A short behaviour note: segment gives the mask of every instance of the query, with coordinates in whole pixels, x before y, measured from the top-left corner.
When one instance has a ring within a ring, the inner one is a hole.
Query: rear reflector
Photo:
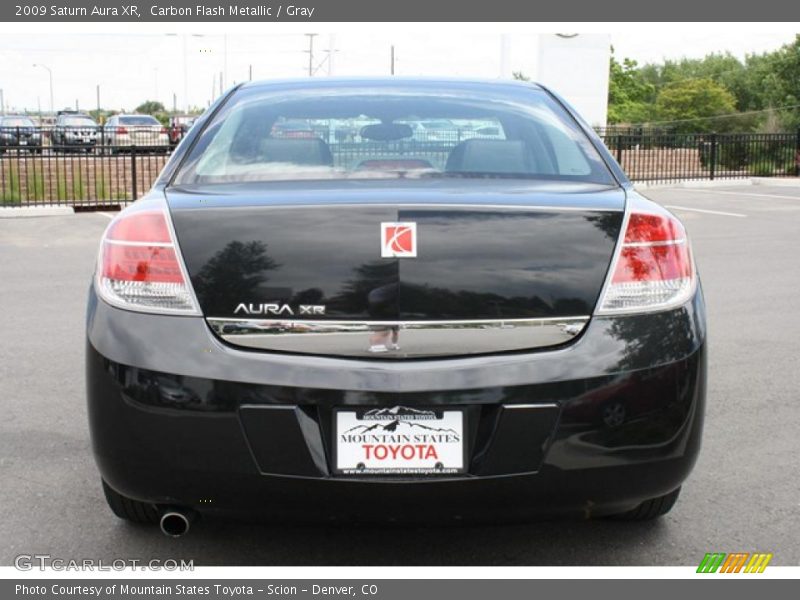
[[[690,298],[695,288],[695,275],[690,249],[684,228],[677,219],[667,214],[632,213],[629,218],[622,246],[598,313],[642,312],[667,309],[679,306]]]
[[[148,209],[121,215],[108,228],[101,244],[97,279],[98,289],[103,298],[116,306],[149,312],[162,312],[196,314],[197,310],[178,257],[176,246],[168,225],[166,213],[160,209]]]

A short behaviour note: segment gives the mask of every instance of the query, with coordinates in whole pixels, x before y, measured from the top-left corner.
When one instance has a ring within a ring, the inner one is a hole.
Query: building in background
[[[523,74],[530,79],[548,86],[561,95],[594,127],[606,126],[609,88],[609,65],[611,49],[610,34],[535,34],[530,36],[501,36],[499,77],[512,77],[515,72]]]

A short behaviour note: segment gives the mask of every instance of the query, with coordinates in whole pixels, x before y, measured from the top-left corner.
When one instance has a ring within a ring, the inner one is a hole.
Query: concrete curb
[[[785,178],[753,177],[752,178],[734,179],[698,180],[690,180],[666,182],[644,182],[634,183],[635,189],[672,188],[709,188],[759,186],[770,186],[791,187],[800,188],[800,178]]]
[[[7,218],[33,217],[50,216],[62,216],[75,214],[73,206],[59,205],[55,206],[30,206],[8,207],[0,207],[0,219]]]
[[[773,186],[780,187],[796,187],[800,188],[800,178],[776,178],[754,177],[752,180],[753,185]]]

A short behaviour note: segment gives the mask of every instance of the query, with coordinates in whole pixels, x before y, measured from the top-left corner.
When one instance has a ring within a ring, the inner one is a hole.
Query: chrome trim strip
[[[210,328],[221,338],[232,345],[268,351],[285,352],[331,356],[365,357],[386,359],[459,356],[531,349],[559,345],[568,342],[581,333],[589,321],[590,316],[573,316],[561,318],[405,321],[369,321],[213,318],[207,318]]]
[[[103,242],[108,243],[114,245],[129,246],[140,247],[158,247],[169,248],[173,247],[173,243],[157,242],[147,242],[125,241],[110,239],[104,239]]]
[[[623,247],[654,247],[676,245],[681,245],[686,242],[686,238],[682,238],[675,240],[658,241],[646,242],[625,242]]]
[[[508,210],[513,209],[528,211],[569,212],[609,212],[620,213],[625,211],[624,207],[618,208],[587,206],[567,206],[524,204],[446,203],[438,202],[432,203],[416,202],[388,201],[383,203],[367,202],[335,202],[327,203],[311,202],[307,203],[297,202],[264,206],[265,208],[276,209],[293,209],[322,207],[327,208],[345,207],[394,208],[400,210],[408,208],[457,208],[487,210],[498,209]],[[242,206],[224,206],[225,210],[252,209],[253,205],[244,205]]]

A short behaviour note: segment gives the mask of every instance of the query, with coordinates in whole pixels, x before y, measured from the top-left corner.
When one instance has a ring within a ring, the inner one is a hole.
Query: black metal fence
[[[747,133],[678,133],[655,129],[628,128],[624,129],[607,128],[598,132],[606,145],[631,179],[636,182],[666,182],[682,180],[729,179],[753,177],[800,176],[800,132],[767,134]]]
[[[0,126],[0,206],[65,204],[88,208],[118,206],[134,200],[150,187],[163,167],[175,144],[166,128],[149,126],[107,127],[96,126],[60,127]]]
[[[88,209],[121,205],[134,200],[151,187],[169,156],[174,144],[161,131],[151,130],[135,135],[131,130],[110,132],[105,129],[71,131],[69,135],[54,128],[0,128],[0,206],[19,206],[66,204]],[[632,180],[638,182],[666,182],[682,180],[727,179],[757,176],[800,176],[800,132],[771,134],[737,134],[679,133],[660,130],[610,128],[598,132],[612,153]],[[349,170],[398,162],[417,168],[443,169],[451,150],[461,141],[473,137],[473,133],[459,130],[449,138],[433,140],[412,139],[386,143],[362,140],[353,134],[344,137],[338,132],[313,131],[308,134],[324,139],[329,144],[335,167]],[[494,132],[490,137],[501,139],[502,133]]]

